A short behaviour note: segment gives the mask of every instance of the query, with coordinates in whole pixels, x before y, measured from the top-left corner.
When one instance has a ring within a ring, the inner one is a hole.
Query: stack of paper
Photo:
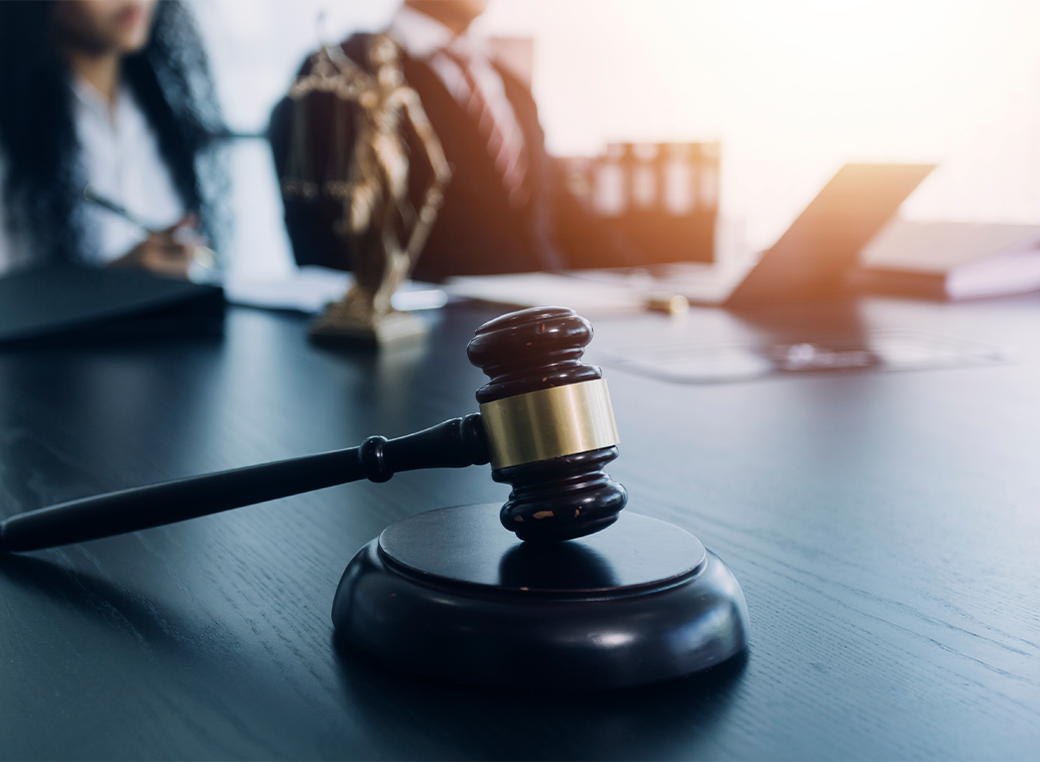
[[[306,266],[295,270],[286,276],[275,279],[251,278],[232,275],[225,279],[224,290],[228,301],[233,304],[264,309],[284,310],[315,314],[321,311],[326,305],[343,297],[353,282],[352,273],[314,266]],[[429,284],[406,281],[393,296],[392,305],[399,310],[435,309],[446,305],[447,297],[444,291]]]
[[[633,313],[645,310],[646,295],[637,290],[624,286],[601,283],[569,276],[549,273],[524,273],[504,275],[456,277],[449,279],[446,289],[450,295],[518,307],[532,307],[562,305],[569,307],[586,316]]]

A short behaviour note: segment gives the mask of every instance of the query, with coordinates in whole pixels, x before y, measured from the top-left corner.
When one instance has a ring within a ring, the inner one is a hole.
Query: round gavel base
[[[574,541],[540,544],[522,543],[500,526],[496,503],[449,508],[420,514],[392,525],[353,557],[339,584],[332,612],[337,636],[398,672],[447,678],[459,682],[533,689],[582,690],[629,686],[672,679],[718,664],[746,648],[750,622],[741,588],[727,566],[691,534],[671,524],[624,510],[614,526]]]

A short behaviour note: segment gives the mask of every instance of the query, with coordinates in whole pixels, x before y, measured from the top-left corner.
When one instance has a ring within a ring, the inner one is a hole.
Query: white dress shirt
[[[403,5],[397,11],[387,32],[411,58],[424,61],[430,66],[459,104],[468,104],[470,97],[470,89],[465,80],[463,69],[446,51],[457,59],[470,62],[470,67],[489,106],[494,111],[495,119],[508,133],[505,139],[522,141],[523,136],[511,104],[506,96],[502,77],[491,62],[487,42],[467,32],[457,36],[448,28],[432,17]]]
[[[121,206],[154,229],[166,228],[177,222],[185,212],[184,205],[175,189],[170,172],[160,152],[157,137],[130,92],[122,87],[112,105],[88,83],[78,80],[74,84],[73,110],[79,143],[82,175],[97,194]],[[147,235],[144,231],[115,213],[91,204],[84,204],[84,219],[90,235],[90,245],[84,253],[87,264],[102,265],[126,254]],[[31,264],[33,257],[27,242],[11,238],[6,227],[5,211],[0,205],[0,274],[14,267]],[[0,165],[0,178],[5,174]]]

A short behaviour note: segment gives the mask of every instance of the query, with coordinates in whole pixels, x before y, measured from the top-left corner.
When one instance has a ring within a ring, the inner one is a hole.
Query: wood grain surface
[[[385,484],[352,484],[118,538],[0,559],[0,758],[9,759],[521,759],[1038,759],[1040,749],[1040,297],[954,305],[876,299],[740,315],[700,308],[675,321],[660,315],[600,320],[586,359],[605,364],[621,437],[621,457],[607,470],[631,492],[630,509],[688,528],[729,564],[744,588],[753,627],[748,654],[713,671],[668,684],[600,694],[525,695],[407,679],[334,645],[330,611],[335,586],[350,556],[393,520],[441,506],[505,500],[508,489],[491,481],[488,468],[400,474]],[[379,358],[310,347],[303,318],[243,309],[230,310],[225,338],[13,351],[0,354],[0,516],[104,491],[356,444],[371,434],[398,436],[477,409],[473,394],[485,378],[465,360],[465,342],[492,311],[457,306],[431,316],[432,335],[425,347]],[[610,367],[607,349],[688,341],[785,340],[858,328],[913,330],[1019,348],[1015,362],[932,371],[799,376],[705,386],[673,384]]]

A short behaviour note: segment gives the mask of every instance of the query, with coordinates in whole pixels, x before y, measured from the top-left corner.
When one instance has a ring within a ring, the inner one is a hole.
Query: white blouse
[[[155,229],[166,228],[177,222],[186,211],[175,189],[171,174],[160,152],[157,137],[130,92],[123,87],[111,108],[104,97],[85,81],[77,80],[74,87],[75,99],[73,106],[83,175],[95,193],[121,206]],[[145,231],[107,209],[84,203],[84,219],[92,236],[90,249],[84,253],[88,264],[103,265],[126,254],[146,236]],[[5,209],[0,204],[0,274],[21,264],[31,264],[33,257],[27,242],[12,238],[6,227]],[[0,182],[5,170],[0,165]]]

